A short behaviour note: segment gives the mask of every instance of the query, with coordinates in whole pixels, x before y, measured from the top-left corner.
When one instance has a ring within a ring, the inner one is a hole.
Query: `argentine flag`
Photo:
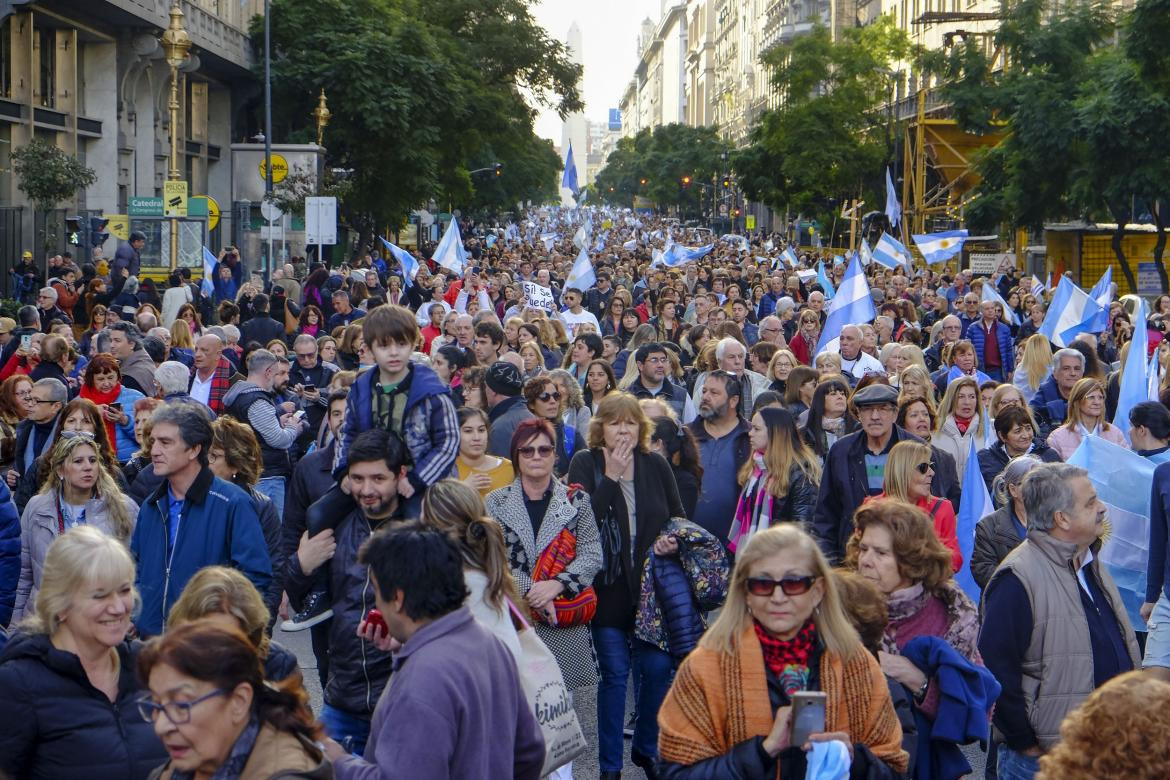
[[[749,251],[749,244],[746,237],[735,234],[725,234],[720,239],[733,246],[737,246],[740,251]]]
[[[1054,293],[1044,320],[1038,330],[1053,343],[1062,348],[1067,347],[1079,333],[1089,332],[1090,326],[1096,319],[1101,307],[1086,293],[1074,284],[1068,277],[1062,276]]]
[[[988,278],[982,286],[982,296],[981,300],[984,302],[990,301],[1000,304],[1004,313],[1003,317],[1009,324],[1020,325],[1020,319],[1018,314],[1013,310],[1009,306],[999,293],[994,284]]]
[[[699,259],[713,251],[714,245],[710,244],[702,247],[690,248],[672,243],[663,253],[660,258],[661,263],[667,267],[674,268]]]
[[[399,263],[403,273],[404,285],[408,290],[412,285],[418,270],[418,261],[414,256],[384,238],[379,236],[379,238],[387,250]]]
[[[897,199],[896,192],[889,166],[887,166],[886,175],[886,196],[885,213],[890,223],[891,228],[897,227],[901,218],[901,206]]]
[[[945,231],[923,235],[912,235],[912,239],[924,257],[925,261],[928,265],[945,262],[960,251],[968,235],[968,230],[963,229],[959,230]]]
[[[585,248],[582,248],[571,269],[565,281],[565,289],[574,288],[583,292],[593,287],[596,283],[595,271]]]
[[[793,248],[790,246],[784,250],[777,259],[778,261],[782,261],[791,268],[794,269],[798,266],[799,260]]]
[[[432,256],[432,260],[441,266],[461,275],[467,262],[467,254],[462,242],[457,218],[452,218],[438,246]]]
[[[884,231],[871,252],[872,259],[887,268],[896,269],[901,265],[910,266],[910,254],[904,245]]]
[[[858,258],[854,258],[848,267],[839,289],[831,302],[822,333],[816,349],[817,354],[832,348],[838,340],[842,329],[845,325],[868,323],[876,317],[876,312],[868,283]]]
[[[1031,292],[1033,296],[1039,298],[1041,295],[1047,288],[1034,274],[1031,280]]]
[[[868,267],[874,260],[872,252],[866,240],[862,237],[857,253],[863,266]]]
[[[1090,331],[1100,333],[1108,328],[1109,309],[1113,300],[1112,281],[1112,270],[1110,265],[1088,294],[1101,308],[1096,318],[1089,326]]]
[[[1149,368],[1145,357],[1148,350],[1148,333],[1143,324],[1134,330],[1125,362],[1122,368],[1118,400],[1113,424],[1129,439],[1130,424],[1128,418],[1129,412],[1136,404],[1149,400],[1158,400],[1156,394],[1151,397],[1149,383]],[[1145,299],[1139,299],[1136,322],[1145,323],[1148,318],[1148,311]],[[1158,360],[1155,353],[1154,361]]]
[[[201,293],[211,297],[214,293],[214,279],[215,267],[218,263],[218,259],[212,251],[203,245],[203,278],[200,285]]]
[[[570,142],[564,165],[564,170],[561,185],[562,188],[568,189],[576,196],[579,189],[577,171],[574,159],[572,144]]]
[[[835,290],[833,285],[825,271],[824,265],[824,261],[819,261],[817,271],[817,282],[821,285],[824,295],[827,300],[832,300],[835,295]]]
[[[955,574],[955,581],[972,600],[978,603],[981,591],[971,575],[970,564],[973,552],[976,525],[983,518],[993,513],[995,509],[981,474],[977,455],[976,440],[972,438],[964,474],[960,480],[963,487],[959,510],[956,519],[956,533],[963,561],[961,569]]]
[[[636,250],[637,246],[637,239],[632,239],[627,241],[622,244],[622,249],[626,251],[632,251]]]

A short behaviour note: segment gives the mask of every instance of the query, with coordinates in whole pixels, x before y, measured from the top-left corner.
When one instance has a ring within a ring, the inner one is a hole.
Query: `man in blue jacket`
[[[212,437],[211,423],[205,412],[194,404],[178,403],[163,405],[153,417],[151,456],[155,474],[165,480],[142,504],[130,546],[137,565],[136,586],[141,596],[142,608],[136,624],[141,636],[161,634],[168,612],[191,577],[201,568],[211,565],[228,565],[240,570],[262,594],[266,591],[273,575],[269,553],[252,500],[242,489],[213,475],[207,463]]]
[[[997,304],[993,301],[982,301],[981,306],[981,319],[968,325],[966,336],[975,348],[981,370],[990,378],[999,382],[1011,381],[1015,366],[1014,347],[1010,327],[998,318]]]

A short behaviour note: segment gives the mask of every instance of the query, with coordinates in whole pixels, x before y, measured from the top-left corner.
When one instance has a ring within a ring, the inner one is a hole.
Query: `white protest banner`
[[[525,295],[526,303],[529,307],[541,309],[551,313],[554,309],[554,300],[552,290],[533,282],[525,281],[523,285]]]

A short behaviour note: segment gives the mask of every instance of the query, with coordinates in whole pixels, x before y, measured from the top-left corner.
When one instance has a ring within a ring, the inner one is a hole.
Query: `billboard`
[[[612,108],[609,109],[608,128],[611,131],[620,131],[622,127],[621,113],[620,109]]]

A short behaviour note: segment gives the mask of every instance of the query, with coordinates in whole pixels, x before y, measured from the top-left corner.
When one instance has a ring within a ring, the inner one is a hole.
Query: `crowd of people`
[[[989,778],[1159,777],[1162,713],[1170,711],[1169,464],[1153,471],[1146,620],[1135,626],[1101,556],[1106,510],[1085,470],[1066,463],[1087,437],[1099,437],[1159,464],[1170,460],[1170,408],[1156,400],[1131,407],[1124,436],[1116,421],[1120,379],[1134,327],[1148,329],[1149,356],[1170,363],[1170,297],[1158,298],[1146,323],[1115,301],[1106,328],[1057,348],[1039,331],[1050,295],[1010,268],[993,278],[932,268],[865,268],[877,318],[824,332],[846,265],[812,250],[787,265],[779,236],[707,238],[667,220],[623,211],[536,209],[517,225],[465,224],[467,264],[454,272],[420,252],[413,275],[375,249],[335,268],[298,259],[261,279],[227,246],[205,285],[180,268],[159,287],[142,275],[137,234],[107,264],[52,257],[42,286],[28,257],[16,320],[0,319],[0,674],[0,778],[570,778],[583,751],[595,753],[602,778],[618,778],[629,763],[648,778],[961,778],[979,753]],[[324,701],[312,708],[296,657],[272,638],[276,625],[309,633]],[[963,491],[988,489],[995,505],[969,538],[957,522]],[[658,257],[669,242],[713,244],[702,258],[673,268]],[[588,745],[575,714],[582,695],[596,695],[597,742]],[[583,246],[592,261],[593,282],[572,283]]]

